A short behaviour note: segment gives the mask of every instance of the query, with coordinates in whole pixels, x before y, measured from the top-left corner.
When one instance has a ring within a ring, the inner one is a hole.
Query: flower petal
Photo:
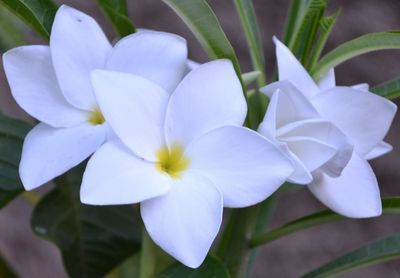
[[[11,90],[13,96],[17,103],[28,113],[37,119],[50,125],[56,127],[66,127],[75,125],[85,121],[86,117],[85,112],[79,110],[75,108],[66,101],[59,88],[51,60],[50,50],[48,46],[25,46],[14,48],[3,55],[3,59],[4,67]]]
[[[323,91],[333,88],[336,86],[335,72],[333,68],[332,68],[319,80],[318,85],[320,90]]]
[[[226,125],[242,125],[245,119],[247,111],[247,106],[239,80],[234,70],[232,63],[228,60],[217,60],[202,65],[190,72],[183,80],[172,95],[168,106],[165,126],[167,143],[171,144],[178,143],[186,145],[194,139],[211,130]]]
[[[313,138],[336,148],[337,151],[334,157],[322,166],[322,170],[327,174],[333,177],[336,177],[340,175],[343,169],[347,164],[351,157],[353,150],[353,145],[345,135],[338,128],[328,121],[319,119],[309,119],[291,123],[278,130],[278,135],[283,138],[298,137],[302,137]]]
[[[290,137],[283,140],[288,146],[292,153],[293,153],[300,159],[310,172],[314,171],[331,159],[335,155],[337,151],[334,147],[321,141],[317,140],[313,138],[303,137]]]
[[[311,191],[321,202],[334,211],[342,215],[353,218],[362,218],[379,216],[382,210],[379,190],[376,178],[370,166],[367,161],[360,157],[354,152],[351,160],[343,171],[341,176],[336,178],[332,178],[322,173],[319,177],[315,178],[313,183],[308,187]]]
[[[287,80],[291,82],[308,98],[309,98],[315,95],[319,92],[319,88],[305,69],[289,49],[281,42],[275,37],[273,39],[276,46],[276,52],[278,67],[279,79],[280,81]]]
[[[94,205],[113,205],[137,203],[152,198],[166,194],[170,189],[170,180],[169,176],[161,173],[153,163],[144,161],[136,156],[119,141],[113,141],[105,144],[92,156],[88,163],[83,177],[80,196],[82,203]]]
[[[90,72],[95,69],[104,69],[107,55],[111,49],[111,45],[95,20],[89,16],[73,8],[63,5],[58,9],[51,32],[50,43],[51,52],[55,71],[62,91],[67,100],[75,106],[84,109],[90,110],[97,106],[90,80]]]
[[[150,161],[156,161],[156,151],[165,144],[163,130],[163,125],[169,94],[156,84],[142,77],[130,74],[115,72],[98,70],[93,72],[92,77],[93,85],[99,104],[101,110],[107,122],[124,143],[137,155]]]
[[[386,154],[392,151],[393,149],[393,147],[389,144],[383,141],[382,141],[376,145],[371,151],[364,156],[365,159],[367,160],[371,160],[377,158]]]
[[[79,164],[99,148],[106,138],[106,131],[103,125],[93,126],[85,123],[75,127],[65,128],[54,128],[42,123],[40,123],[29,132],[25,139],[24,143],[19,171],[22,182],[26,190],[32,190],[60,175]]]
[[[390,101],[384,98],[371,93],[346,87],[336,87],[313,98],[312,102],[322,117],[329,120],[334,124],[351,139],[355,147],[355,151],[362,156],[371,151],[374,146],[383,140],[391,124],[397,109],[396,105]]]
[[[213,184],[206,178],[194,173],[187,172],[183,178],[175,180],[172,185],[171,190],[168,194],[145,201],[141,203],[141,214],[146,228],[153,241],[168,253],[182,263],[189,267],[196,268],[201,265],[207,254],[217,234],[221,224],[223,208],[221,194]]]
[[[359,83],[361,84],[357,84],[350,87],[357,90],[365,91],[368,92],[369,90],[369,86],[370,88],[369,84],[365,83]]]
[[[289,81],[279,81],[270,84],[260,89],[261,92],[269,96],[272,100],[265,116],[264,121],[275,121],[275,124],[269,124],[277,129],[287,124],[301,120],[315,118],[320,118],[319,114],[306,97],[295,87]],[[270,108],[273,111],[269,112]]]
[[[130,73],[144,77],[154,82],[163,88],[171,94],[183,77],[186,69],[187,57],[187,47],[185,39],[177,35],[163,32],[145,30],[136,33],[122,39],[114,46],[107,61],[107,69]]]
[[[214,130],[202,136],[190,144],[185,152],[191,161],[189,169],[199,171],[210,179],[220,190],[223,194],[224,198],[224,206],[231,207],[243,207],[253,205],[264,200],[272,194],[286,179],[293,171],[293,167],[290,161],[275,144],[247,128],[230,126],[226,126]]]

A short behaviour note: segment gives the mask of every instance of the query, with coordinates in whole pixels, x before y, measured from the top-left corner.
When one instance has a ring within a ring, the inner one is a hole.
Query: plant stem
[[[140,259],[139,278],[150,278],[154,277],[155,272],[156,258],[155,253],[156,247],[147,232],[145,228],[146,227],[143,227],[142,236],[142,246],[140,255]]]

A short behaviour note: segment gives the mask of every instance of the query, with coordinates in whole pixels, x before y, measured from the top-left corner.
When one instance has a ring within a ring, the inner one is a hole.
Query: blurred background
[[[362,245],[366,242],[387,236],[400,231],[400,216],[385,216],[376,219],[360,220],[347,220],[310,229],[275,241],[261,248],[255,266],[253,277],[297,277],[344,253]],[[30,227],[31,206],[21,199],[17,199],[0,211],[0,253],[10,262],[21,277],[67,277],[62,265],[60,253],[52,244],[38,238],[32,234]],[[366,33],[396,29],[400,29],[400,0],[395,0],[331,0],[327,15],[332,13],[342,6],[342,12],[329,40],[325,52],[344,42]],[[173,32],[186,38],[189,46],[190,58],[200,62],[207,62],[207,57],[194,37],[183,22],[164,4],[158,0],[128,0],[131,17],[137,27]],[[347,85],[366,82],[373,86],[388,80],[400,77],[400,50],[367,54],[343,64],[336,69],[338,84]],[[267,64],[267,73],[270,78],[275,63],[272,40],[273,35],[282,36],[289,0],[254,0],[262,36]],[[382,197],[400,195],[400,115],[395,120],[386,140],[394,146],[393,152],[372,162],[376,174],[380,185]],[[294,192],[289,192],[281,195],[276,205],[271,227],[277,227],[291,220],[325,208],[304,187]],[[236,50],[243,72],[251,70],[250,61],[245,40],[232,1],[226,0],[209,0],[210,4],[214,9],[228,37]],[[350,272],[342,277],[400,277],[400,261],[392,261]],[[72,6],[96,18],[111,40],[113,37],[112,30],[105,17],[96,5],[95,0],[64,0],[57,3]],[[0,70],[0,106],[7,114],[27,118],[12,100],[2,67]],[[27,32],[28,43],[44,43],[36,34]]]

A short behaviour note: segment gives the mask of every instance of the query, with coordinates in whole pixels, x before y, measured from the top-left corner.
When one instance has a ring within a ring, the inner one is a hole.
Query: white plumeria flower
[[[185,39],[172,34],[152,31],[144,31],[128,36],[112,46],[95,20],[87,15],[67,6],[61,6],[57,12],[51,34],[49,46],[34,45],[15,48],[4,54],[3,63],[13,96],[19,105],[28,113],[41,122],[27,136],[24,143],[20,167],[20,176],[26,190],[31,190],[47,182],[77,165],[98,149],[112,134],[104,120],[93,91],[90,79],[90,72],[95,69],[107,69],[136,74],[155,82],[169,92],[173,91],[184,75],[187,65],[187,48]]]
[[[146,228],[153,240],[167,252],[189,267],[198,267],[204,259],[221,225],[223,206],[236,208],[253,205],[265,199],[273,193],[293,171],[291,163],[275,145],[255,132],[242,126],[246,116],[247,108],[240,83],[229,60],[217,60],[197,67],[185,77],[170,97],[164,89],[149,81],[138,76],[120,73],[103,71],[95,71],[92,76],[93,85],[101,108],[107,121],[122,141],[107,142],[89,160],[83,179],[81,190],[81,201],[86,204],[101,205],[141,203],[141,214]]]
[[[261,90],[271,97],[271,102],[263,122],[260,126],[259,131],[268,138],[276,140],[293,160],[296,169],[290,180],[297,183],[309,183],[308,187],[319,200],[331,209],[345,216],[356,218],[371,217],[380,215],[382,210],[378,184],[375,176],[367,160],[375,158],[391,151],[392,146],[382,141],[389,129],[397,109],[396,105],[386,99],[369,92],[367,84],[362,84],[351,87],[336,86],[333,69],[316,84],[301,64],[286,46],[274,37],[279,73],[279,81],[265,87]]]

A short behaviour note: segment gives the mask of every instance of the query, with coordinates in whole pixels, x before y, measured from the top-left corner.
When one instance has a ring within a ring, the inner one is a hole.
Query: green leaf
[[[292,41],[293,39],[294,41],[294,36],[293,36],[295,31],[298,27],[301,20],[301,18],[308,3],[308,0],[292,0],[289,7],[287,17],[286,15],[286,20],[284,36],[284,41],[286,45],[290,45]]]
[[[23,191],[23,187],[19,177],[18,169],[23,142],[25,136],[32,126],[20,120],[8,117],[0,113],[0,208],[4,207],[9,202],[17,196]]]
[[[126,0],[97,0],[100,6],[108,17],[112,24],[115,30],[119,37],[123,37],[133,33],[136,31],[135,27],[129,17],[128,12],[127,4]]]
[[[373,88],[370,91],[375,93],[383,97],[390,99],[394,99],[400,97],[400,79],[396,79],[384,83]]]
[[[320,56],[325,46],[327,40],[330,34],[337,19],[341,12],[340,8],[336,13],[330,16],[326,16],[322,18],[319,25],[320,25],[318,37],[318,39],[314,44],[314,49],[308,65],[307,68],[313,68],[320,57]]]
[[[175,263],[163,272],[156,277],[161,278],[229,278],[230,276],[227,269],[216,257],[208,256],[201,266],[197,269],[193,269],[185,266],[179,263]]]
[[[361,267],[399,258],[400,258],[400,234],[396,234],[385,238],[369,243],[338,258],[304,275],[303,278],[309,278],[336,277],[338,274],[356,269]]]
[[[50,33],[55,14],[57,10],[56,4],[51,0],[0,0],[0,4],[2,4],[7,7],[10,11],[20,18],[34,30],[46,38],[49,38]]]
[[[239,78],[241,78],[239,63],[235,53],[231,45],[222,29],[216,16],[205,0],[193,0],[189,1],[185,0],[162,0],[177,13],[190,29],[198,40],[211,59],[216,59],[225,58],[231,60],[235,68]]]
[[[16,17],[11,14],[9,10],[0,5],[0,27],[1,25],[0,32],[0,52],[5,52],[11,48],[25,44],[24,34],[26,33],[26,28]]]
[[[4,277],[11,278],[17,277],[15,273],[12,268],[0,254],[0,277]]]
[[[266,85],[265,70],[265,59],[263,53],[262,41],[261,40],[259,28],[257,23],[257,19],[253,5],[252,0],[234,0],[235,6],[240,18],[241,23],[246,39],[247,43],[250,53],[252,63],[254,70],[260,72],[258,79],[258,86],[260,87]]]
[[[132,206],[90,206],[81,204],[79,197],[79,185],[83,171],[75,169],[70,184],[65,176],[56,180],[58,186],[43,198],[34,209],[31,221],[32,229],[37,235],[54,243],[60,248],[66,269],[71,277],[102,277],[111,270],[140,249],[141,235],[141,222],[137,210]]]
[[[370,52],[379,50],[394,49],[400,49],[400,31],[390,31],[386,32],[371,33],[364,35],[352,40],[342,44],[333,50],[328,53],[319,61],[315,67],[311,69],[311,73],[314,79],[318,80],[320,78],[330,69],[333,68],[342,63],[357,56]]]
[[[342,220],[348,219],[330,210],[326,210],[320,212],[303,217],[288,223],[283,226],[273,230],[255,236],[251,239],[250,244],[253,247],[259,246],[280,238],[293,233],[316,226],[337,221]],[[386,215],[393,214],[400,214],[400,197],[382,198],[382,214]]]
[[[242,78],[243,82],[246,86],[251,84],[252,83],[257,80],[257,78],[263,73],[259,71],[252,71],[250,72],[244,73],[242,74]]]
[[[301,20],[297,27],[294,31],[293,39],[289,42],[289,47],[300,61],[301,61],[303,65],[306,65],[310,55],[313,46],[315,42],[316,37],[320,22],[323,16],[325,9],[327,5],[327,0],[309,0],[307,5],[305,9]]]

